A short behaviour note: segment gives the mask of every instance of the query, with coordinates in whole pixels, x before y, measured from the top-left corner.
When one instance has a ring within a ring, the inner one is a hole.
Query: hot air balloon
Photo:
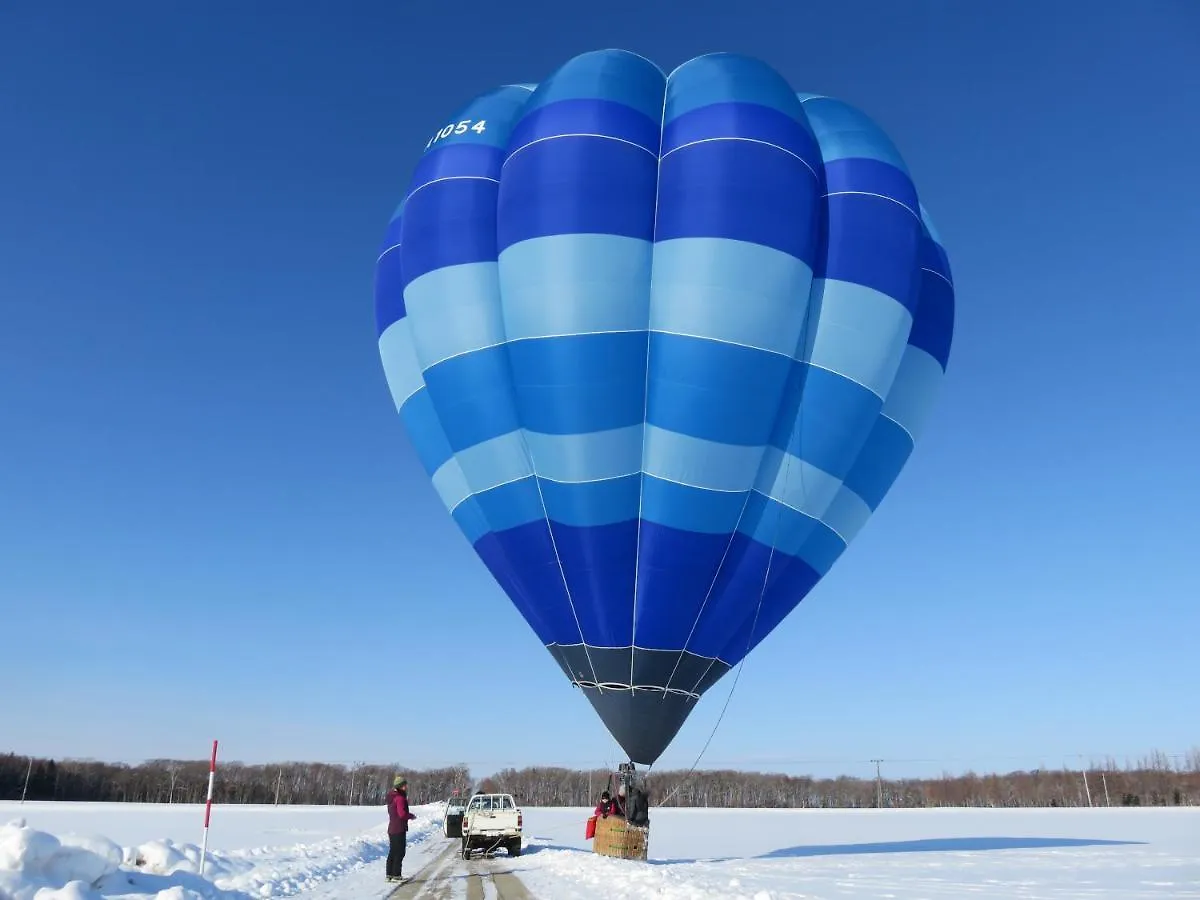
[[[947,257],[896,147],[865,114],[834,98],[796,92],[765,62],[724,52],[696,57],[668,74],[634,52],[606,50],[577,55],[539,83],[504,85],[472,99],[431,134],[384,239],[376,270],[377,344],[391,395],[432,485],[484,564],[572,683],[581,689],[632,763],[654,764],[704,693],[770,634],[827,573],[884,498],[911,453],[946,369],[954,320],[954,293]]]

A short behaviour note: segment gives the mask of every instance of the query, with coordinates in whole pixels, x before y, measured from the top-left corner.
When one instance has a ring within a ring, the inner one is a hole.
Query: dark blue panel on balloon
[[[499,148],[482,144],[461,143],[442,146],[423,156],[415,169],[411,184],[410,193],[419,190],[423,185],[444,179],[470,177],[480,177],[499,180],[505,152]]]
[[[667,123],[663,131],[662,152],[664,156],[684,145],[716,138],[739,138],[767,143],[783,148],[804,160],[812,170],[814,179],[818,179],[821,171],[821,154],[815,137],[810,129],[792,117],[777,109],[753,103],[741,102],[725,102],[701,107],[683,114]]]
[[[828,197],[827,254],[819,254],[815,276],[860,284],[877,290],[897,300],[911,311],[915,308],[921,227],[919,221],[905,208],[887,199],[866,195],[845,194]]]
[[[573,602],[586,644],[603,647],[629,646],[632,633],[632,611],[637,540],[637,520],[601,526],[577,527],[555,523],[553,527],[558,553],[569,584]]]
[[[398,209],[389,222],[385,231],[384,237],[380,245],[380,253],[399,244],[401,237],[403,218],[401,210]]]
[[[776,551],[770,558],[769,575],[766,579],[766,591],[760,591],[735,626],[730,629],[725,645],[717,655],[731,665],[735,665],[780,624],[783,620],[812,590],[822,577],[802,559]]]
[[[743,621],[748,614],[752,615],[762,592],[770,548],[738,532],[733,538],[728,555],[718,575],[714,590],[700,618],[687,649],[696,654],[712,657],[718,656],[728,642],[732,633]]]
[[[521,241],[542,236],[578,233],[610,234],[651,240],[653,234],[657,157],[628,143],[596,137],[563,137],[534,144],[511,158],[506,165],[499,197],[499,250]]]
[[[539,107],[523,117],[513,131],[509,141],[510,152],[514,152],[531,143],[562,135],[603,135],[620,139],[642,147],[652,154],[658,154],[660,139],[660,123],[625,104],[608,100],[584,98],[563,100]]]
[[[879,160],[851,157],[830,162],[825,165],[826,191],[830,194],[845,192],[876,194],[894,200],[908,208],[914,223],[919,228],[919,210],[917,194],[909,176],[895,166]]]
[[[729,534],[707,534],[676,529],[653,522],[643,522],[638,580],[637,643],[639,647],[682,650],[701,609],[710,595],[719,568],[732,540]]]
[[[498,185],[490,180],[460,179],[433,183],[411,196],[405,208],[401,253],[405,286],[425,273],[448,266],[496,260],[496,202]]]
[[[401,265],[401,255],[399,250],[390,250],[378,261],[375,273],[375,310],[377,335],[381,335],[390,325],[406,316],[403,292],[404,286]]]
[[[952,286],[936,275],[928,272],[922,272],[918,305],[908,343],[925,351],[938,360],[944,371],[947,365],[953,335],[954,317],[954,292]]]
[[[580,643],[580,633],[570,606],[560,569],[554,556],[548,526],[544,519],[525,526],[487,535],[475,543],[476,551],[492,571],[501,571],[543,621],[547,634],[538,636],[547,642]]]
[[[716,237],[750,242],[777,249],[812,265],[818,220],[815,213],[819,197],[819,185],[803,162],[768,145],[739,141],[718,141],[692,145],[662,159],[655,240],[659,241],[692,237]]]
[[[538,606],[528,594],[523,583],[519,579],[519,575],[509,559],[504,555],[502,547],[494,535],[489,534],[475,543],[475,549],[494,578],[543,643],[551,642],[556,631],[552,621],[547,618],[543,609]]]

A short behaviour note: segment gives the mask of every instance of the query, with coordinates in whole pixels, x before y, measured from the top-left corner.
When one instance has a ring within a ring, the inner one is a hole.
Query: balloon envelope
[[[650,765],[660,756],[701,696],[781,622],[824,576],[880,503],[908,458],[947,366],[955,300],[948,262],[896,147],[869,118],[837,99],[799,94],[763,62],[732,54],[698,56],[669,74],[633,53],[608,49],[572,58],[540,84],[502,86],[470,101],[431,136],[386,235],[375,278],[379,350],[391,393],[434,488],[489,570],[571,681],[581,688],[632,761]]]

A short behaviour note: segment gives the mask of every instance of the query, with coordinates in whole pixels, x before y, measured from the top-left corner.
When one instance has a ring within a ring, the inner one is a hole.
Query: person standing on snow
[[[388,832],[390,844],[386,867],[387,882],[402,881],[402,866],[406,848],[406,839],[409,821],[417,817],[409,811],[407,792],[407,781],[404,777],[397,775],[394,780],[394,785],[387,795],[387,803],[389,818]]]

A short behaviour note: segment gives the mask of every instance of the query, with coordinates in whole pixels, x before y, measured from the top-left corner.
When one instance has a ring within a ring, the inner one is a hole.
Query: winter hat
[[[394,787],[398,788],[407,785],[407,779],[397,774],[394,779]]]

